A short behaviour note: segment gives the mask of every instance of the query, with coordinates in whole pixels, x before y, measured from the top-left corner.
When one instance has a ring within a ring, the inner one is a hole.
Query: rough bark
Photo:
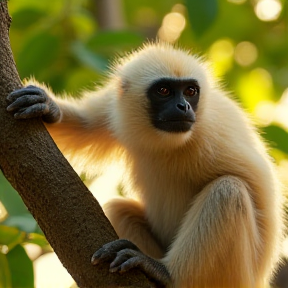
[[[75,280],[79,287],[154,287],[140,271],[135,270],[123,275],[108,273],[108,264],[95,267],[90,264],[90,258],[97,249],[105,243],[117,239],[117,236],[98,203],[59,151],[42,123],[39,119],[16,121],[6,110],[6,95],[22,85],[16,69],[10,47],[8,32],[11,20],[8,14],[7,1],[0,1],[0,129],[0,167],[3,173],[20,195],[31,213],[37,221],[60,260]]]

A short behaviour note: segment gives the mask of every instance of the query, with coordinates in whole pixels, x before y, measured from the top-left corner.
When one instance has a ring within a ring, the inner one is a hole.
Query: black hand
[[[169,273],[164,265],[156,260],[145,255],[138,249],[138,247],[131,242],[123,239],[121,239],[105,244],[104,246],[94,253],[91,260],[92,264],[96,265],[102,262],[111,262],[110,267],[110,272],[118,272],[123,273],[133,268],[138,267],[150,278],[154,280],[158,283],[164,286],[171,282]]]
[[[46,93],[43,89],[33,86],[28,86],[14,91],[8,95],[7,99],[11,104],[7,107],[7,111],[14,112],[14,117],[17,119],[25,119],[38,117],[42,117],[43,121],[49,123],[53,123],[57,122],[60,118],[61,114],[60,110],[58,106]]]

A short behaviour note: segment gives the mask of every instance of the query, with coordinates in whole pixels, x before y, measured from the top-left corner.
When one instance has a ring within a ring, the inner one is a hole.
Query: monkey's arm
[[[90,95],[82,99],[63,99],[56,97],[48,88],[33,81],[38,87],[31,85],[13,92],[7,98],[10,103],[7,110],[13,113],[15,118],[20,119],[24,119],[38,117],[42,118],[49,132],[59,147],[65,154],[72,155],[77,151],[77,156],[80,156],[82,151],[88,160],[97,157],[96,160],[108,159],[113,149],[117,147],[117,142],[109,129],[108,124],[109,111],[111,98],[105,95],[105,91],[101,91],[96,95]]]

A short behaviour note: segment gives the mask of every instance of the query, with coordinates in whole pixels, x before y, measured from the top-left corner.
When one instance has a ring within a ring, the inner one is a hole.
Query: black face
[[[164,131],[177,133],[189,131],[196,119],[195,114],[200,94],[200,88],[196,79],[183,79],[161,78],[152,84],[147,91],[147,96],[150,101],[150,109],[149,111],[152,123],[156,128]]]

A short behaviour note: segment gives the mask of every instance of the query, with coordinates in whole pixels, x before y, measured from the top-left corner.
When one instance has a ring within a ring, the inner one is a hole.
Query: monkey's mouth
[[[193,121],[190,119],[185,120],[181,119],[182,120],[176,119],[158,119],[153,123],[156,128],[160,130],[172,133],[182,133],[187,132],[192,129],[191,128],[193,124],[196,121]]]

